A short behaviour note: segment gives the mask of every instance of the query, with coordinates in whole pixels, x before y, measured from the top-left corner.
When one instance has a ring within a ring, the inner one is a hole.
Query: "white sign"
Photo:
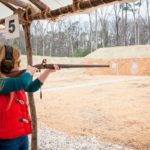
[[[111,64],[112,72],[114,74],[118,74],[118,64],[114,63]]]
[[[117,64],[115,63],[114,62],[111,66],[112,69],[117,69]]]
[[[19,22],[18,15],[16,14],[14,15],[13,15],[9,17],[8,16],[5,20],[5,28],[6,32],[5,33],[5,37],[6,39],[10,39],[14,38],[19,37]]]
[[[131,69],[132,74],[137,74],[138,72],[138,64],[134,62],[133,64],[132,62]]]

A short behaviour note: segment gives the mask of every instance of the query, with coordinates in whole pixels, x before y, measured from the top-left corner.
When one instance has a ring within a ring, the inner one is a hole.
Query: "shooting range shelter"
[[[0,24],[5,24],[5,18],[14,14],[18,14],[19,18],[19,22],[23,27],[23,28],[25,35],[26,49],[27,57],[27,61],[28,65],[32,65],[32,47],[30,41],[30,26],[33,20],[46,19],[53,21],[57,21],[60,18],[88,11],[91,11],[97,7],[101,6],[105,6],[109,4],[116,3],[121,2],[119,3],[123,3],[130,2],[127,0],[118,0],[120,1],[112,0],[70,0],[66,1],[60,0],[49,0],[50,1],[42,0],[0,0],[1,3],[0,6],[7,10],[3,13],[2,11],[1,13],[0,20]],[[31,116],[33,128],[31,147],[32,150],[37,150],[37,124],[36,111],[34,102],[34,98],[32,93],[28,93],[28,97],[29,101]],[[7,16],[3,16],[8,13],[5,12],[9,12]]]

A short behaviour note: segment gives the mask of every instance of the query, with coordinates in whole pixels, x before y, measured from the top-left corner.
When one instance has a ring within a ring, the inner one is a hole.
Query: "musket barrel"
[[[78,64],[56,64],[61,68],[91,68],[106,67],[110,67],[110,65],[98,65],[94,64],[96,65],[92,65]],[[39,69],[49,69],[47,68],[51,69],[49,68],[53,69],[53,67],[54,69],[53,64],[47,64],[45,65],[34,65],[34,67],[37,67]]]
[[[109,67],[109,65],[91,65],[77,64],[70,64],[72,65],[64,64],[60,64],[60,69],[61,67],[64,68],[87,68],[100,67]],[[58,65],[59,67],[59,64]]]

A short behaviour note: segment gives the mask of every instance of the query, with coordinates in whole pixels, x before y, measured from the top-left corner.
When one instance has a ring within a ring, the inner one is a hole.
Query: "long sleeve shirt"
[[[38,78],[32,81],[32,77],[30,73],[29,72],[25,72],[19,76],[15,78],[0,78],[0,94],[5,94],[16,91],[25,90],[27,92],[34,92],[38,90],[42,85],[43,84]]]

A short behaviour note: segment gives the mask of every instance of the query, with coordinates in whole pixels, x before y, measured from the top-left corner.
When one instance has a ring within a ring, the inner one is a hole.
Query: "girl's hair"
[[[18,48],[17,50],[17,48],[13,46],[12,49],[13,47],[13,51],[14,65],[16,65],[17,64],[19,68],[20,64],[20,52]],[[2,61],[5,57],[5,45],[4,44],[0,44],[0,65]],[[11,106],[13,98],[14,98],[14,92],[11,92],[10,94],[9,92],[10,98],[6,109],[8,110]],[[1,69],[0,71],[0,78],[6,78],[7,76],[1,72]],[[4,85],[1,80],[0,85],[0,89],[2,89]]]

